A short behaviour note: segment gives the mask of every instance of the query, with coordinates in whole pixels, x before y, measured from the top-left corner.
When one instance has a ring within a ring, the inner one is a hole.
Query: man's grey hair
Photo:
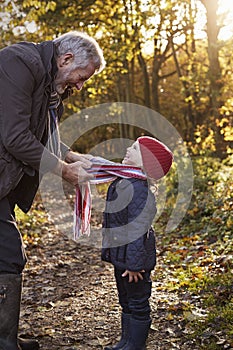
[[[101,49],[95,39],[91,37],[86,33],[77,31],[73,31],[64,34],[53,40],[55,44],[56,50],[58,57],[67,53],[70,52],[74,55],[74,66],[83,69],[85,69],[90,63],[94,65],[95,69],[95,73],[98,73],[104,69],[106,63]]]

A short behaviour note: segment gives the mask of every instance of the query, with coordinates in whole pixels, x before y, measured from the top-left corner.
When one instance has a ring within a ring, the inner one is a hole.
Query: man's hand
[[[70,151],[68,152],[67,152],[65,160],[66,163],[73,163],[79,161],[84,163],[85,165],[86,163],[86,167],[91,167],[92,163],[89,161],[92,157],[93,159],[93,155],[89,154],[81,154],[76,152]]]
[[[69,164],[60,160],[59,160],[56,167],[53,172],[57,175],[60,176],[67,181],[73,185],[76,186],[89,180],[93,179],[93,175],[88,173],[85,169],[89,168],[90,166],[89,161],[84,162],[78,161]]]
[[[128,274],[129,278],[129,279],[130,284],[133,280],[136,284],[138,281],[140,280],[138,279],[143,280],[143,277],[141,273],[145,272],[145,270],[141,270],[140,272],[136,272],[127,270],[122,274],[122,277],[126,277]]]

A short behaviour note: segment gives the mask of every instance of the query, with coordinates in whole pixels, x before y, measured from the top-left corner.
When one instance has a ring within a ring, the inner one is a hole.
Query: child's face
[[[142,162],[142,158],[140,150],[140,146],[138,141],[135,142],[131,145],[133,146],[128,147],[127,150],[126,154],[122,162],[124,164],[132,165],[135,166],[142,167],[143,163]]]

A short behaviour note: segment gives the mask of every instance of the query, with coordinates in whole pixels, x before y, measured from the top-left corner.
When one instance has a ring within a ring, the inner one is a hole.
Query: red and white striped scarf
[[[74,210],[74,240],[77,240],[80,236],[85,235],[89,235],[90,233],[91,203],[92,205],[91,198],[90,184],[98,184],[110,182],[114,180],[118,177],[125,178],[132,178],[132,177],[140,179],[145,180],[147,179],[146,175],[142,172],[141,168],[124,164],[112,162],[101,157],[95,157],[90,160],[92,163],[92,167],[86,171],[94,175],[94,178],[88,182],[84,184],[77,186],[76,191]]]

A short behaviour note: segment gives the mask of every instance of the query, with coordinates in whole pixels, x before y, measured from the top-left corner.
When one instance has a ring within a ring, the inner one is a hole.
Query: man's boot
[[[31,339],[26,339],[19,337],[18,338],[18,343],[20,347],[20,349],[25,350],[39,350],[39,344],[37,340]]]
[[[123,350],[145,350],[146,348],[146,342],[151,323],[151,320],[145,321],[141,321],[134,319],[131,318],[130,322],[129,335],[129,339],[127,343],[122,349]]]
[[[18,344],[17,339],[20,307],[21,295],[22,276],[18,274],[1,274],[0,277],[0,350],[22,350]]]
[[[105,350],[119,350],[123,349],[124,346],[127,342],[128,341],[129,329],[131,314],[122,313],[121,320],[121,331],[122,329],[121,337],[120,341],[116,344],[112,346],[105,347]]]
[[[39,343],[35,340],[28,340],[21,338],[17,338],[21,298],[22,282],[22,276],[17,274],[0,274],[0,350],[39,350]]]

